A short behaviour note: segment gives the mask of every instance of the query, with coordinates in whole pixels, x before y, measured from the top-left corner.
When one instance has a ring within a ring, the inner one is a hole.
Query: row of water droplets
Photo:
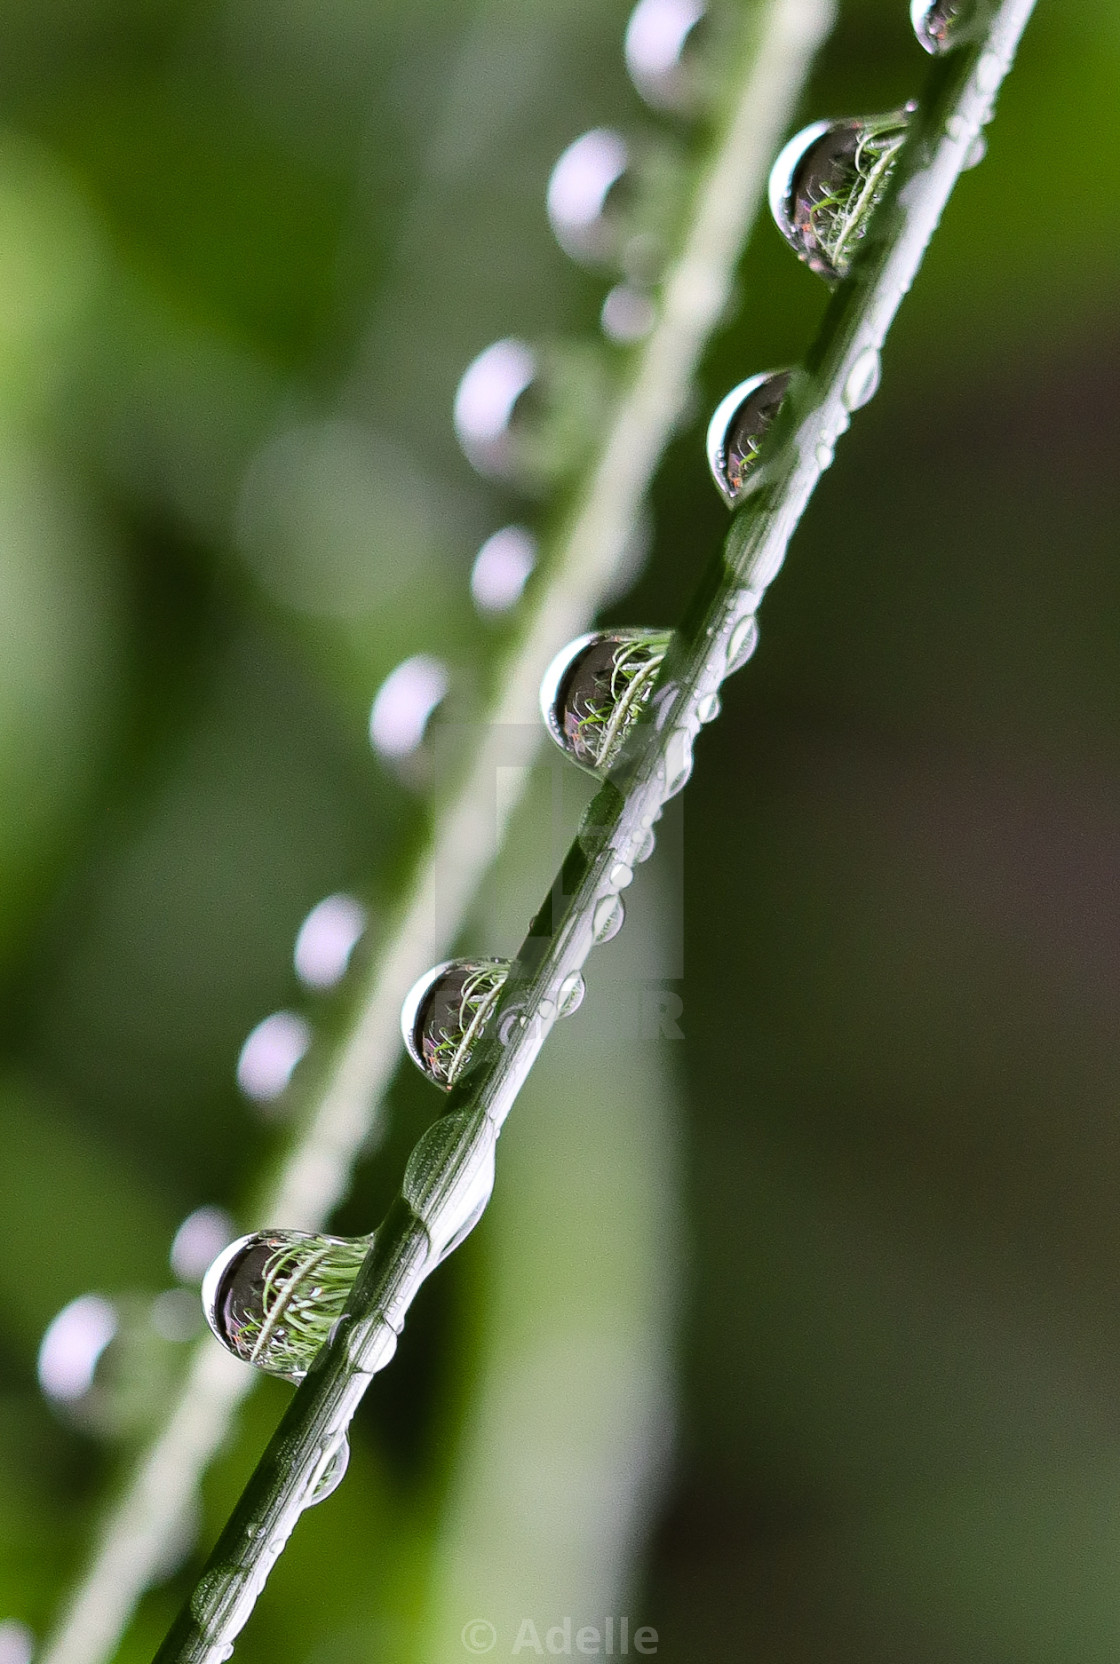
[[[685,701],[675,681],[658,682],[672,639],[668,632],[633,628],[592,632],[567,645],[548,668],[541,687],[542,716],[550,737],[575,764],[604,779],[627,768],[627,742],[644,712],[657,732],[652,773],[630,772],[631,801],[606,854],[590,913],[586,947],[609,941],[621,928],[634,867],[652,853],[662,803],[684,787],[691,771],[693,742],[700,727],[719,715],[721,681],[748,661],[758,641],[756,613],[770,575],[764,573],[725,602]],[[223,1344],[255,1366],[298,1381],[327,1338],[373,1237],[346,1239],[273,1230],[231,1243],[207,1273],[204,1296],[207,1319]],[[771,174],[770,202],[776,224],[802,261],[832,284],[844,278],[886,188],[913,106],[883,115],[810,124],[784,147]],[[504,959],[469,958],[441,963],[420,978],[403,1005],[402,1030],[409,1057],[434,1084],[448,1091],[462,1080],[497,1008],[512,965]],[[614,198],[630,162],[622,139],[598,129],[570,146],[556,166],[549,189],[549,213],[561,244],[577,258],[599,260],[620,238]],[[502,473],[511,426],[538,369],[528,348],[506,341],[486,350],[465,374],[456,403],[456,424],[467,453],[482,469]],[[751,376],[719,402],[707,432],[707,454],[714,481],[728,507],[740,505],[757,481],[763,444],[795,376],[784,369]],[[627,31],[627,57],[640,86],[638,43],[654,38],[652,20],[672,18],[674,51],[662,53],[666,89],[682,85],[686,49],[703,14],[687,0],[642,0]],[[433,1264],[464,1236],[484,1209],[493,1177],[492,1144],[484,1142],[455,1199],[442,1193]],[[913,0],[912,16],[919,41],[930,52],[945,52],[971,36],[984,7],[959,0]],[[414,1175],[435,1170],[465,1131],[465,1116],[453,1114],[433,1124],[411,1161],[404,1190],[425,1216]],[[581,971],[571,968],[535,1004],[538,1032],[578,1008],[584,993]],[[843,388],[841,424],[875,394],[879,378],[879,353],[871,347],[856,357]],[[516,1004],[502,1016],[497,1038],[507,1046],[528,1020]],[[840,425],[819,441],[815,464],[826,468]]]

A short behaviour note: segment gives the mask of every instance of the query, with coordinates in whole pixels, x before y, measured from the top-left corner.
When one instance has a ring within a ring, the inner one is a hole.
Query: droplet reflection
[[[769,199],[775,223],[797,254],[819,275],[834,281],[845,276],[887,185],[894,161],[903,142],[911,111],[904,108],[881,116],[814,123],[792,138],[779,155],[770,176]]]
[[[706,448],[710,470],[717,487],[729,506],[734,506],[743,496],[764,438],[780,408],[792,378],[791,371],[776,371],[753,376],[729,392],[716,408],[707,429]]]
[[[418,980],[403,1003],[401,1019],[402,1034],[410,1056],[419,1069],[438,1086],[448,1090],[461,1077],[493,1011],[510,968],[506,959],[458,959],[437,965]]]
[[[606,773],[616,759],[628,733],[652,691],[670,639],[669,633],[637,630],[592,633],[575,639],[554,659],[543,679],[540,696],[542,714],[551,737],[572,759],[593,773]]]
[[[947,52],[963,42],[973,31],[976,22],[977,0],[911,0],[911,22],[919,42],[928,53],[938,55]]]

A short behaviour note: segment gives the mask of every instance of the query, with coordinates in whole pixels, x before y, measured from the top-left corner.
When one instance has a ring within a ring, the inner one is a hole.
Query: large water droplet
[[[616,759],[628,733],[652,691],[670,639],[669,633],[639,630],[592,633],[576,639],[558,654],[543,677],[540,695],[542,715],[551,737],[571,758],[593,773],[606,773]]]
[[[695,108],[700,99],[703,81],[698,49],[702,22],[708,10],[703,0],[639,0],[627,25],[624,48],[627,67],[635,86],[643,98],[654,107],[686,113]]]
[[[977,0],[911,0],[910,12],[912,25],[919,42],[927,52],[937,56],[949,51],[970,37],[979,21]]]
[[[621,930],[625,917],[625,909],[621,898],[616,895],[609,895],[602,898],[595,907],[592,920],[592,928],[594,940],[601,944],[610,940]]]
[[[583,975],[578,970],[569,973],[562,981],[557,993],[557,1019],[566,1018],[578,1010],[585,996],[586,989]]]
[[[432,1082],[447,1090],[461,1077],[493,1011],[510,968],[507,960],[476,958],[443,962],[424,974],[413,987],[402,1006],[401,1025],[405,1044],[413,1061]]]
[[[843,402],[848,412],[854,412],[866,405],[874,396],[880,383],[881,369],[880,354],[874,346],[867,346],[857,357],[850,370],[843,389]]]
[[[825,279],[837,280],[845,276],[885,188],[904,137],[911,110],[901,109],[879,116],[814,123],[792,138],[779,155],[770,176],[769,201],[776,224],[800,258]]]
[[[743,495],[763,440],[779,409],[790,384],[792,372],[783,370],[755,375],[734,388],[717,406],[707,429],[706,447],[709,466],[718,489],[729,506],[734,506]]]
[[[551,172],[547,193],[547,213],[554,233],[563,250],[578,261],[589,263],[609,262],[616,257],[624,231],[626,200],[632,189],[629,148],[621,134],[600,127],[582,135],[563,152]]]
[[[275,1229],[246,1236],[230,1244],[207,1271],[202,1290],[203,1307],[209,1326],[220,1341],[236,1356],[266,1372],[297,1382],[304,1376],[344,1309],[347,1297],[373,1240],[372,1236],[348,1239]]]

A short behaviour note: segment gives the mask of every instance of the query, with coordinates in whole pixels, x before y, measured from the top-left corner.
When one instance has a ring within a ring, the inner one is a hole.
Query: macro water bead
[[[708,427],[706,445],[708,461],[715,483],[729,506],[734,506],[743,494],[763,440],[781,406],[793,373],[785,370],[755,375],[729,392],[716,408]]]
[[[769,204],[777,226],[801,259],[816,273],[833,282],[844,277],[869,226],[872,213],[884,194],[895,160],[904,140],[911,111],[908,107],[879,116],[813,123],[791,139],[774,164],[769,183]]]
[[[581,766],[596,774],[606,773],[613,764],[631,727],[651,694],[670,639],[669,633],[644,630],[620,630],[583,635],[571,643],[554,659],[543,679],[540,697],[542,714],[549,733],[560,748]]]
[[[911,22],[919,42],[927,52],[937,55],[950,51],[972,33],[981,9],[975,0],[911,0]]]
[[[294,1381],[301,1381],[344,1309],[346,1299],[372,1242],[372,1237],[348,1239],[275,1229],[240,1238],[228,1246],[208,1269],[202,1285],[203,1309],[213,1333],[235,1356],[269,1373]]]
[[[401,1020],[402,1034],[411,1059],[426,1076],[441,1088],[450,1089],[463,1074],[474,1048],[484,1032],[510,968],[507,960],[475,958],[450,961],[437,965],[418,980],[403,1003]]]

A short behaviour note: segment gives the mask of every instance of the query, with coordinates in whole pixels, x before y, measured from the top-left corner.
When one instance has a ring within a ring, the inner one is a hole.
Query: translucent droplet
[[[742,667],[754,653],[758,640],[758,627],[756,618],[751,615],[739,620],[732,631],[728,642],[727,653],[727,673],[732,673]]]
[[[183,1220],[174,1237],[170,1252],[170,1265],[176,1276],[186,1283],[198,1283],[216,1256],[237,1234],[233,1221],[223,1209],[209,1204],[196,1209]]]
[[[964,169],[971,169],[979,165],[986,158],[988,146],[986,137],[982,133],[978,133],[973,139],[965,156]]]
[[[818,468],[823,472],[831,466],[834,459],[834,447],[823,440],[816,448],[815,457]]]
[[[945,53],[969,38],[979,21],[977,0],[911,0],[910,14],[913,27],[918,40],[925,50],[934,55]]]
[[[302,923],[296,938],[293,957],[296,974],[305,986],[318,990],[325,990],[336,986],[346,973],[353,950],[365,931],[368,921],[366,910],[355,897],[341,892],[325,897],[312,909]]]
[[[612,867],[609,874],[608,881],[615,890],[620,890],[626,888],[632,883],[634,874],[631,866],[624,862],[618,861]]]
[[[35,1641],[32,1632],[23,1624],[14,1619],[6,1619],[0,1623],[0,1664],[31,1664],[35,1649]]]
[[[406,659],[393,670],[381,685],[372,704],[369,725],[370,742],[374,750],[387,760],[396,761],[413,755],[423,742],[430,719],[449,691],[451,675],[443,662],[427,654],[417,654]]]
[[[511,967],[507,960],[478,958],[447,961],[436,966],[418,980],[403,1003],[401,1019],[402,1034],[411,1059],[429,1079],[447,1090],[461,1077],[492,1013]]]
[[[616,256],[623,233],[626,211],[626,200],[631,191],[629,148],[621,134],[600,127],[582,135],[563,152],[552,170],[547,191],[547,213],[554,233],[563,250],[578,261],[593,264],[610,261]]]
[[[580,971],[572,971],[564,978],[559,987],[557,997],[557,1017],[562,1019],[572,1015],[582,1004],[586,990],[584,979]]]
[[[335,1445],[325,1467],[320,1474],[308,1499],[306,1506],[313,1506],[325,1500],[338,1488],[348,1469],[350,1457],[350,1445],[344,1434]]]
[[[244,1095],[261,1105],[271,1104],[283,1095],[297,1066],[309,1048],[312,1038],[310,1027],[303,1017],[291,1011],[279,1011],[268,1016],[252,1030],[243,1045],[237,1063],[237,1081]]]
[[[647,829],[643,833],[641,838],[635,846],[632,857],[634,864],[640,864],[648,860],[653,853],[656,846],[655,835],[651,829]]]
[[[903,143],[910,112],[909,107],[880,116],[814,123],[792,138],[779,155],[769,178],[770,207],[776,224],[800,258],[825,279],[838,280],[846,275],[858,246],[867,231],[873,210],[883,196],[895,158]]]
[[[515,410],[530,388],[538,372],[537,356],[525,342],[509,338],[497,342],[483,351],[470,365],[460,381],[455,398],[453,416],[456,433],[467,458],[480,472],[504,476],[510,471],[512,460],[510,432]]]
[[[653,107],[687,113],[697,105],[702,88],[701,67],[698,62],[699,27],[708,10],[702,0],[640,0],[630,17],[625,36],[624,49],[628,71],[639,93]]]
[[[707,429],[706,446],[709,467],[717,487],[729,506],[734,506],[742,497],[763,440],[779,409],[790,384],[792,372],[783,370],[755,375],[729,392],[716,408]]]
[[[701,722],[707,724],[714,720],[720,714],[721,704],[719,695],[713,692],[699,700],[697,707],[697,716]]]
[[[665,780],[664,795],[668,797],[681,791],[691,775],[693,763],[692,754],[692,737],[688,729],[678,728],[670,734],[665,753]]]
[[[619,284],[610,290],[604,300],[600,316],[601,329],[608,338],[620,345],[628,345],[647,337],[656,319],[656,308],[652,297],[647,293],[629,284]]]
[[[550,736],[571,758],[593,773],[606,773],[616,759],[626,737],[651,694],[670,639],[669,633],[643,630],[597,632],[577,638],[558,654],[545,674],[540,691],[541,711]]]
[[[347,1297],[373,1240],[372,1236],[348,1239],[275,1229],[243,1237],[228,1246],[207,1271],[202,1288],[203,1309],[212,1332],[235,1356],[267,1372],[297,1382],[304,1376],[344,1310]]]
[[[484,613],[500,613],[508,611],[520,600],[525,585],[534,568],[537,557],[537,541],[525,527],[512,524],[492,534],[479,549],[472,568],[470,580],[471,594],[477,608]]]
[[[857,357],[850,371],[843,390],[843,402],[848,412],[855,412],[867,404],[874,396],[880,383],[881,367],[880,354],[874,346],[868,346]]]
[[[478,471],[536,493],[554,485],[578,467],[596,440],[607,400],[606,373],[600,350],[586,343],[565,343],[537,349],[512,338],[494,343],[474,360],[462,377],[454,401],[454,427],[465,456]]]
[[[46,1327],[36,1361],[39,1383],[44,1395],[68,1421],[99,1437],[113,1440],[136,1435],[153,1425],[166,1402],[181,1364],[182,1345],[196,1336],[198,1325],[197,1297],[179,1287],[155,1297],[130,1291],[109,1299],[98,1293],[85,1294],[68,1303]]]
[[[610,895],[602,898],[597,904],[593,913],[592,926],[594,940],[601,944],[610,940],[621,930],[625,917],[625,909],[621,898],[616,895]]]
[[[990,94],[995,93],[1003,80],[1004,67],[999,57],[993,52],[985,52],[981,57],[976,70],[976,81],[981,91]]]

